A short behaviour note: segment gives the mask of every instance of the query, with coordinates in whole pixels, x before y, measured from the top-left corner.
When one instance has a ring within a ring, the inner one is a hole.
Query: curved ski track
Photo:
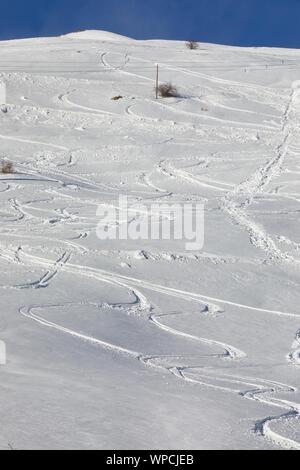
[[[129,313],[142,316],[153,325],[169,334],[179,336],[189,341],[205,344],[218,351],[210,356],[221,359],[241,361],[247,356],[244,351],[218,340],[196,336],[168,326],[163,320],[175,314],[155,314],[156,309],[140,290],[141,289],[200,304],[212,315],[223,312],[223,308],[232,306],[263,314],[274,315],[294,319],[300,317],[296,313],[272,310],[238,303],[227,299],[222,299],[160,285],[152,282],[94,268],[70,263],[72,248],[77,250],[83,247],[59,239],[59,242],[69,244],[70,251],[64,251],[59,259],[53,264],[47,259],[32,255],[21,249],[18,253],[18,260],[30,266],[35,265],[47,270],[45,274],[37,281],[31,284],[16,287],[21,289],[28,288],[47,288],[54,279],[57,274],[65,272],[78,276],[84,276],[125,289],[132,294],[133,303],[113,307],[124,309]],[[208,368],[204,366],[174,365],[174,362],[185,362],[187,358],[183,356],[168,357],[159,355],[147,356],[140,352],[124,348],[61,326],[46,319],[42,313],[36,313],[52,306],[34,305],[20,308],[20,314],[40,324],[76,338],[119,354],[124,354],[149,366],[167,371],[185,382],[230,393],[238,394],[249,400],[255,401],[285,410],[284,414],[258,421],[254,430],[276,445],[289,449],[300,449],[300,443],[278,434],[271,426],[284,420],[300,419],[300,404],[277,398],[276,394],[296,393],[295,387],[263,379],[230,375],[221,370]],[[282,143],[276,148],[275,156],[246,181],[241,183],[222,198],[222,208],[235,222],[248,232],[252,243],[266,252],[270,259],[299,265],[299,261],[281,251],[264,229],[250,219],[246,209],[257,193],[261,192],[281,171],[294,130],[290,120],[295,100],[299,98],[299,83],[295,81],[284,117],[281,131],[282,135]],[[174,177],[222,192],[227,190],[221,182],[202,181],[185,170],[176,168],[168,162],[162,161],[156,169],[170,177]],[[218,84],[242,87],[253,90],[258,88],[264,93],[273,93],[265,88],[221,79],[164,64],[168,68],[198,77]],[[85,184],[95,191],[103,190],[104,185],[96,184],[89,180],[57,170],[48,170],[52,177],[69,178],[80,184]],[[70,151],[67,147],[13,136],[0,135],[0,139],[13,140],[17,142],[52,147],[58,150]],[[58,98],[67,105],[95,113],[119,116],[113,113],[91,108],[71,102],[68,97],[75,89],[61,94]],[[288,358],[295,366],[300,364],[300,329],[296,335],[292,350]],[[108,53],[104,52],[101,56],[101,64],[108,69],[153,82],[150,78],[125,71],[122,67],[111,67],[106,59]],[[11,262],[16,262],[15,256],[9,254],[7,249],[0,248],[0,256]],[[166,193],[149,180],[150,175],[143,175],[146,183],[158,192]],[[246,201],[242,205],[235,198],[244,196]],[[31,174],[40,176],[39,170],[31,169]],[[142,118],[153,122],[158,120],[145,117]],[[129,60],[126,56],[123,68]],[[130,106],[126,112],[132,115]],[[16,209],[23,210],[14,202]]]

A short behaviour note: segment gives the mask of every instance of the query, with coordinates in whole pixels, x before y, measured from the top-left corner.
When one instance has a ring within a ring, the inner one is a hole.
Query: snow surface
[[[16,171],[13,175],[0,175],[1,219],[0,266],[0,338],[7,343],[7,365],[0,368],[1,417],[0,448],[69,449],[243,449],[300,448],[300,309],[300,230],[299,213],[300,191],[300,50],[247,49],[201,44],[198,51],[188,51],[183,43],[163,41],[136,41],[103,32],[81,32],[63,37],[1,42],[0,47],[1,80],[7,84],[8,106],[0,111],[1,157],[13,161]],[[120,194],[142,203],[205,201],[205,245],[203,251],[188,253],[180,242],[129,241],[101,242],[96,238],[97,204],[117,205]],[[155,64],[160,63],[160,81],[174,81],[183,97],[154,100]],[[118,101],[110,100],[115,95],[124,96]]]
[[[81,39],[95,40],[108,41],[124,41],[122,42],[131,41],[131,42],[134,40],[118,34],[105,31],[93,30],[84,30],[77,32],[73,33],[69,33],[65,35],[66,38]]]

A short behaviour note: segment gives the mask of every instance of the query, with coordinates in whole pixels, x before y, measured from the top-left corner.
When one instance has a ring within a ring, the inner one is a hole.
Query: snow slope
[[[247,49],[201,44],[198,51],[187,51],[183,42],[137,41],[104,32],[91,31],[59,37],[0,42],[0,80],[6,82],[8,105],[0,110],[1,157],[13,161],[16,171],[13,175],[0,175],[1,221],[0,256],[0,338],[7,344],[7,365],[0,367],[1,420],[0,447],[23,449],[112,449],[300,449],[300,288],[300,246],[299,213],[300,191],[300,50]],[[101,241],[96,237],[97,205],[117,206],[119,195],[127,195],[135,203],[171,202],[205,202],[205,245],[203,251],[189,253],[180,242]],[[160,81],[174,81],[183,97],[154,100],[155,64],[160,63]],[[118,101],[110,100],[115,94],[124,97]]]
[[[84,39],[91,40],[108,41],[112,42],[114,41],[118,42],[120,41],[124,42],[128,41],[132,42],[134,40],[129,38],[122,36],[118,34],[105,31],[93,30],[84,30],[77,32],[73,33],[69,33],[63,36],[64,38],[79,39],[77,40]]]

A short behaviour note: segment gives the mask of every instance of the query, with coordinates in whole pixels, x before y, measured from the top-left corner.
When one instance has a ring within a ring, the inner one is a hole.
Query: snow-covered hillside
[[[14,174],[0,174],[1,222],[0,253],[0,339],[7,343],[7,364],[0,367],[1,426],[0,448],[71,449],[243,449],[300,448],[300,208],[300,50],[247,49],[201,44],[198,50],[188,50],[182,42],[138,41],[99,31],[90,31],[60,37],[0,42],[0,80],[7,85],[7,105],[0,108],[0,157],[14,163]],[[188,252],[179,241],[100,241],[96,235],[98,205],[117,206],[120,194],[137,204],[205,202],[205,244],[202,251]],[[160,64],[160,82],[173,81],[182,97],[155,100],[156,63]]]

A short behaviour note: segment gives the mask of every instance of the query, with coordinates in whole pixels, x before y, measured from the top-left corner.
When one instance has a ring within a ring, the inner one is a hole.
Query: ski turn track
[[[296,129],[293,125],[290,118],[294,108],[294,102],[300,98],[300,80],[293,83],[290,98],[283,119],[283,123],[281,132],[282,136],[282,142],[276,149],[275,156],[262,167],[257,170],[249,179],[241,183],[223,198],[221,202],[221,207],[235,222],[249,233],[251,243],[258,248],[266,252],[270,260],[286,262],[298,265],[299,267],[300,261],[285,253],[280,250],[270,235],[265,231],[263,227],[253,221],[248,215],[246,209],[253,202],[254,198],[258,193],[263,192],[264,188],[275,178],[280,175],[289,149],[289,145],[294,132]],[[245,198],[243,202],[240,201],[241,196]]]
[[[88,53],[96,56],[98,71],[83,82],[77,78],[56,80],[30,74],[15,77],[18,91],[25,85],[21,100],[33,100],[34,107],[19,105],[11,106],[0,116],[9,135],[0,134],[16,169],[23,171],[10,178],[3,177],[0,193],[9,193],[0,216],[5,225],[0,246],[0,258],[19,274],[13,285],[0,285],[1,293],[12,288],[18,298],[14,306],[25,321],[25,329],[30,330],[30,321],[49,329],[58,336],[64,335],[140,363],[144,366],[174,377],[176,394],[180,394],[175,378],[188,385],[180,390],[201,387],[201,392],[218,391],[239,397],[243,405],[249,400],[258,404],[252,419],[255,433],[270,443],[285,449],[300,449],[300,443],[283,435],[282,423],[298,424],[300,420],[300,403],[284,399],[283,395],[296,396],[297,387],[276,381],[276,371],[264,376],[269,363],[251,351],[250,340],[222,332],[220,327],[210,325],[209,333],[195,331],[192,323],[183,323],[196,306],[201,320],[218,323],[219,318],[234,322],[236,314],[250,314],[260,327],[269,319],[279,323],[300,321],[297,309],[290,306],[270,308],[260,299],[240,302],[241,285],[246,277],[241,265],[252,256],[231,252],[232,246],[221,256],[217,244],[208,249],[219,262],[216,271],[222,281],[238,280],[233,289],[225,287],[223,294],[206,295],[209,278],[202,284],[207,287],[191,288],[175,276],[166,282],[170,267],[180,269],[189,276],[201,274],[213,277],[211,265],[201,265],[198,257],[185,258],[184,265],[175,264],[177,253],[170,252],[165,277],[157,278],[156,271],[149,274],[150,281],[135,275],[124,275],[134,268],[140,273],[146,258],[139,257],[126,246],[105,250],[93,240],[96,207],[100,202],[115,207],[118,194],[135,195],[137,200],[181,196],[200,201],[200,196],[194,190],[211,193],[215,214],[221,208],[241,230],[236,231],[242,241],[245,233],[253,245],[264,252],[269,263],[262,259],[250,266],[283,265],[298,269],[300,261],[296,256],[282,251],[278,241],[250,216],[248,209],[257,196],[269,195],[268,186],[280,175],[290,153],[298,157],[299,149],[293,139],[298,131],[296,117],[300,100],[300,81],[294,82],[288,97],[276,88],[219,78],[163,62],[163,56],[161,63],[163,73],[176,72],[176,80],[185,77],[181,87],[187,91],[188,108],[184,109],[186,103],[150,99],[155,75],[141,75],[146,68],[137,67],[136,73],[125,69],[134,70],[134,54],[116,52],[118,45],[114,43],[111,51],[99,52],[99,44],[89,47]],[[72,305],[82,307],[83,314],[91,307],[107,307],[113,311],[144,321],[146,334],[165,334],[166,340],[172,338],[170,355],[163,355],[153,345],[147,355],[141,346],[123,344],[121,340],[106,341],[93,332],[89,334],[73,324],[64,325],[60,316],[57,324],[46,316],[52,308],[62,309]],[[97,294],[94,285],[121,292],[130,299],[126,302],[104,304],[85,301],[68,303],[65,294],[54,304],[49,304],[63,289],[56,289],[58,281],[76,289],[76,281],[84,287],[78,292]],[[283,355],[284,365],[276,358],[276,366],[287,367],[278,380],[292,382],[290,371],[297,373],[300,362],[300,330],[295,334],[293,328]],[[229,171],[240,171],[239,165],[259,158],[261,166],[245,180],[245,172],[235,180]],[[207,98],[207,107],[219,108],[217,116],[198,112],[202,98],[192,98],[196,91]],[[105,97],[95,100],[97,108],[85,106],[93,102],[89,93],[97,93],[97,86],[105,87],[111,81],[112,85]],[[175,355],[173,341],[181,349],[181,343],[193,347],[194,354],[183,354],[184,347]],[[111,87],[123,96],[124,102],[111,104]],[[156,300],[167,297],[171,306],[166,313]],[[228,257],[234,257],[236,265],[225,265],[223,272],[219,265]],[[296,190],[289,189],[284,196],[298,202]],[[44,136],[53,125],[50,137],[30,141],[26,136]],[[243,122],[243,115],[235,118],[234,113],[253,115],[253,122]],[[258,152],[261,148],[269,156],[265,164]],[[18,194],[10,179],[16,181],[24,192]],[[42,157],[32,155],[31,147],[42,150]],[[189,168],[203,161],[195,176]],[[117,53],[122,58],[116,66],[110,64],[108,58],[113,62]],[[26,269],[35,280],[30,282],[22,276]],[[149,257],[148,268],[154,260],[165,260],[160,251],[157,259]],[[226,105],[232,97],[241,107]],[[87,160],[81,160],[83,148],[89,151]],[[172,193],[163,187],[162,181],[172,185]],[[154,68],[154,61],[136,58]],[[234,168],[234,159],[239,151],[242,157]],[[117,112],[106,111],[107,102],[99,100],[109,100],[109,108]],[[136,179],[148,191],[140,191]],[[273,195],[276,202],[284,190]],[[104,269],[88,266],[92,256],[94,265]],[[260,144],[252,151],[246,146]],[[48,108],[54,102],[60,109]],[[39,194],[33,198],[31,193],[36,189]],[[256,110],[242,108],[243,103]],[[179,301],[185,301],[185,307],[181,309]],[[252,370],[252,378],[243,370]],[[269,417],[266,405],[273,410]],[[209,166],[211,155],[217,156]],[[100,72],[106,80],[98,80]],[[251,363],[251,353],[257,362]],[[269,154],[270,142],[274,153]],[[261,121],[262,115],[270,121]],[[30,124],[37,128],[30,131]]]
[[[44,310],[45,306],[21,307],[20,314],[43,325],[74,337],[117,353],[124,354],[140,361],[146,365],[167,371],[185,382],[239,395],[250,400],[288,410],[287,412],[278,416],[271,416],[259,421],[255,425],[255,432],[267,439],[274,444],[286,449],[300,450],[300,443],[280,435],[271,429],[271,425],[293,419],[300,420],[300,404],[274,397],[275,394],[295,393],[297,389],[289,385],[276,383],[258,378],[254,378],[228,375],[215,369],[212,376],[202,365],[195,374],[196,367],[169,366],[164,364],[166,357],[162,356],[145,356],[143,353],[131,350],[82,334],[49,321],[34,312],[38,309]],[[173,335],[179,336],[191,341],[202,343],[223,350],[223,353],[218,353],[216,357],[234,360],[242,360],[246,356],[244,352],[232,346],[219,341],[198,337],[170,327],[161,321],[161,318],[166,318],[173,314],[157,315],[153,312],[153,306],[139,289],[141,288],[188,300],[207,304],[208,308],[220,310],[220,306],[212,305],[211,301],[217,301],[223,304],[239,306],[243,308],[281,316],[298,317],[291,313],[268,310],[239,304],[166,287],[93,268],[71,264],[61,263],[60,269],[81,276],[92,277],[96,279],[125,289],[131,292],[135,299],[130,306],[131,313],[145,315],[147,320],[161,329]],[[22,261],[45,266],[50,265],[48,260],[22,253]],[[228,385],[239,385],[238,389]],[[250,385],[254,388],[248,390]],[[185,355],[181,359],[185,360]]]

